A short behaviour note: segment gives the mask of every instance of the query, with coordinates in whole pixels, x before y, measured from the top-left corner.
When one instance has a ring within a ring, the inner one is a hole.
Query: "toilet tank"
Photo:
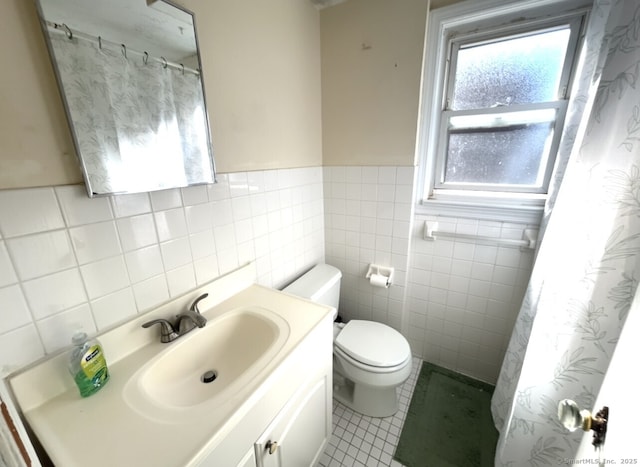
[[[334,307],[337,313],[339,302],[341,271],[335,267],[327,264],[318,264],[309,271],[283,289],[283,291],[291,294],[311,300],[315,302]]]

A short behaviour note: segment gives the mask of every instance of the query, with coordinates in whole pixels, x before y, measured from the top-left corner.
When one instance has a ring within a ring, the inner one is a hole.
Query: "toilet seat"
[[[344,327],[334,340],[335,346],[334,350],[349,358],[357,366],[371,371],[390,372],[402,367],[411,357],[410,347],[404,336],[394,329],[382,323],[360,320],[351,320]]]
[[[407,366],[411,361],[411,355],[405,361],[398,365],[390,367],[379,367],[366,364],[355,359],[343,351],[340,347],[334,346],[334,354],[339,357],[340,357],[353,366],[370,374],[388,374],[398,372]]]

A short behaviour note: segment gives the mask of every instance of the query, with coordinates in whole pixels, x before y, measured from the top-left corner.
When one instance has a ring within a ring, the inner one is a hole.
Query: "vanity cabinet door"
[[[256,465],[256,460],[254,450],[252,447],[246,454],[240,462],[236,467],[255,467]]]
[[[255,451],[258,467],[303,467],[316,465],[329,439],[331,432],[331,393],[328,389],[327,378],[323,376],[321,380],[317,381],[309,388],[291,401],[278,415],[255,445]]]

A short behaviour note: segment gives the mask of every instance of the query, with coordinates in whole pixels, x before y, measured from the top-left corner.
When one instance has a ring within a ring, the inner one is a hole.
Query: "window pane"
[[[471,44],[460,48],[458,52],[455,78],[454,93],[450,109],[461,110],[493,107],[503,105],[552,101],[557,99],[558,88],[570,34],[569,26],[561,29],[553,30],[527,36],[515,37],[488,43]]]
[[[553,123],[540,123],[532,125],[473,131],[457,131],[449,133],[448,155],[445,168],[444,183],[505,184],[535,186],[541,186],[549,144],[553,131]]]

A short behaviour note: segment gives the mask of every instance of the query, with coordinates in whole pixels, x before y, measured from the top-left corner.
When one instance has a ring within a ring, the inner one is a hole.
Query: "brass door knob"
[[[593,430],[594,431],[592,444],[596,447],[600,446],[604,443],[606,435],[608,416],[608,407],[605,406],[593,416],[588,410],[581,410],[575,401],[568,399],[564,399],[558,403],[558,418],[562,425],[570,431],[574,431],[579,428],[585,431]]]

